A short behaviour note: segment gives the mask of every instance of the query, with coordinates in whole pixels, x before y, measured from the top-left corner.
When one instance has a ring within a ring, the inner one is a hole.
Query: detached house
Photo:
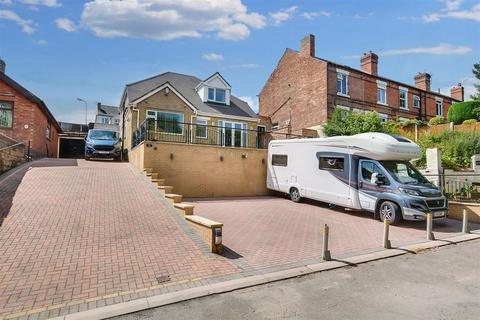
[[[23,142],[27,146],[30,142],[31,156],[35,158],[46,157],[57,157],[58,153],[58,133],[61,132],[61,128],[44,102],[39,98],[7,75],[5,73],[5,62],[0,59],[0,133],[19,142]]]
[[[401,120],[414,119],[428,120],[436,116],[446,116],[449,107],[455,102],[464,101],[464,89],[460,84],[451,89],[451,97],[431,90],[431,76],[427,73],[420,73],[414,76],[415,85],[406,84],[398,81],[386,78],[378,74],[378,55],[371,52],[362,55],[360,59],[361,69],[354,68],[316,57],[315,50],[315,39],[313,35],[309,35],[301,41],[301,48],[299,52],[291,49],[286,50],[261,91],[259,97],[259,114],[261,124],[274,131],[301,134],[304,129],[313,129],[321,132],[322,125],[331,115],[335,107],[358,112],[377,111],[384,121],[397,118]]]
[[[217,72],[203,81],[193,76],[170,72],[166,72],[157,76],[126,85],[120,104],[121,120],[120,128],[123,139],[123,149],[127,152],[144,140],[177,143],[222,146],[226,147],[253,148],[257,147],[257,116],[247,103],[231,94],[232,89],[230,84]]]

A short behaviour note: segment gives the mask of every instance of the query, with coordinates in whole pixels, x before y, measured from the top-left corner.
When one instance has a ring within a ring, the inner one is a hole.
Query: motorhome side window
[[[272,165],[275,166],[282,166],[286,167],[288,162],[288,156],[286,155],[273,154],[272,157]]]
[[[344,158],[342,157],[320,157],[319,160],[319,169],[323,170],[336,171],[344,171]]]

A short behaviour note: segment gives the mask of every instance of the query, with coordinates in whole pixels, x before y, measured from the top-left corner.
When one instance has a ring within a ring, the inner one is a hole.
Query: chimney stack
[[[451,92],[450,90],[451,96],[452,98],[460,101],[464,101],[464,88],[461,83],[458,83],[458,85],[451,88]]]
[[[378,74],[378,55],[371,51],[368,53],[364,53],[360,59],[361,66],[361,70],[372,75],[377,76]]]
[[[300,53],[302,56],[306,56],[315,57],[315,36],[311,34],[309,35],[308,35],[301,40],[301,44]]]
[[[6,65],[5,61],[0,58],[0,73],[5,73]]]
[[[430,91],[431,87],[431,75],[428,73],[419,73],[414,77],[415,81],[415,86],[420,89],[427,91]]]

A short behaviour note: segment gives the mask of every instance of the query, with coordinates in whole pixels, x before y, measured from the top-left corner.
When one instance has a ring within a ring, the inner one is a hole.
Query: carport
[[[85,142],[85,138],[88,132],[88,126],[80,124],[68,123],[64,122],[60,122],[63,133],[59,135],[58,152],[60,158],[70,158],[77,159],[84,158]]]

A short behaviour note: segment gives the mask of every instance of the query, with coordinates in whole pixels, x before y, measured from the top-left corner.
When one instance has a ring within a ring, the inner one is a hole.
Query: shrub
[[[425,152],[427,148],[431,148],[438,147],[441,151],[441,159],[443,167],[453,169],[469,167],[471,164],[471,159],[472,155],[480,153],[480,133],[474,132],[464,132],[446,131],[440,134],[432,135],[427,134],[421,137],[417,142],[423,151],[423,155],[421,159],[417,161],[417,165],[423,166],[426,162]]]
[[[476,119],[468,119],[462,122],[464,123],[462,124],[469,125],[477,123],[477,120]]]
[[[448,121],[443,117],[439,116],[437,116],[433,118],[427,123],[431,126],[437,125],[440,124],[444,124]]]
[[[327,136],[351,135],[368,132],[384,132],[384,128],[377,112],[360,113],[354,112],[350,110],[349,111],[338,108],[336,108],[331,117],[325,124],[323,130]]]
[[[422,126],[426,126],[427,124],[427,122],[416,119],[407,119],[409,120],[400,121],[399,124],[400,127],[406,127],[416,125],[421,127]]]
[[[475,109],[480,108],[480,100],[472,100],[474,101],[469,101],[457,103],[453,104],[449,109],[448,114],[448,121],[456,124],[460,124],[464,121],[468,119],[479,118],[476,116],[478,112],[474,112]]]

